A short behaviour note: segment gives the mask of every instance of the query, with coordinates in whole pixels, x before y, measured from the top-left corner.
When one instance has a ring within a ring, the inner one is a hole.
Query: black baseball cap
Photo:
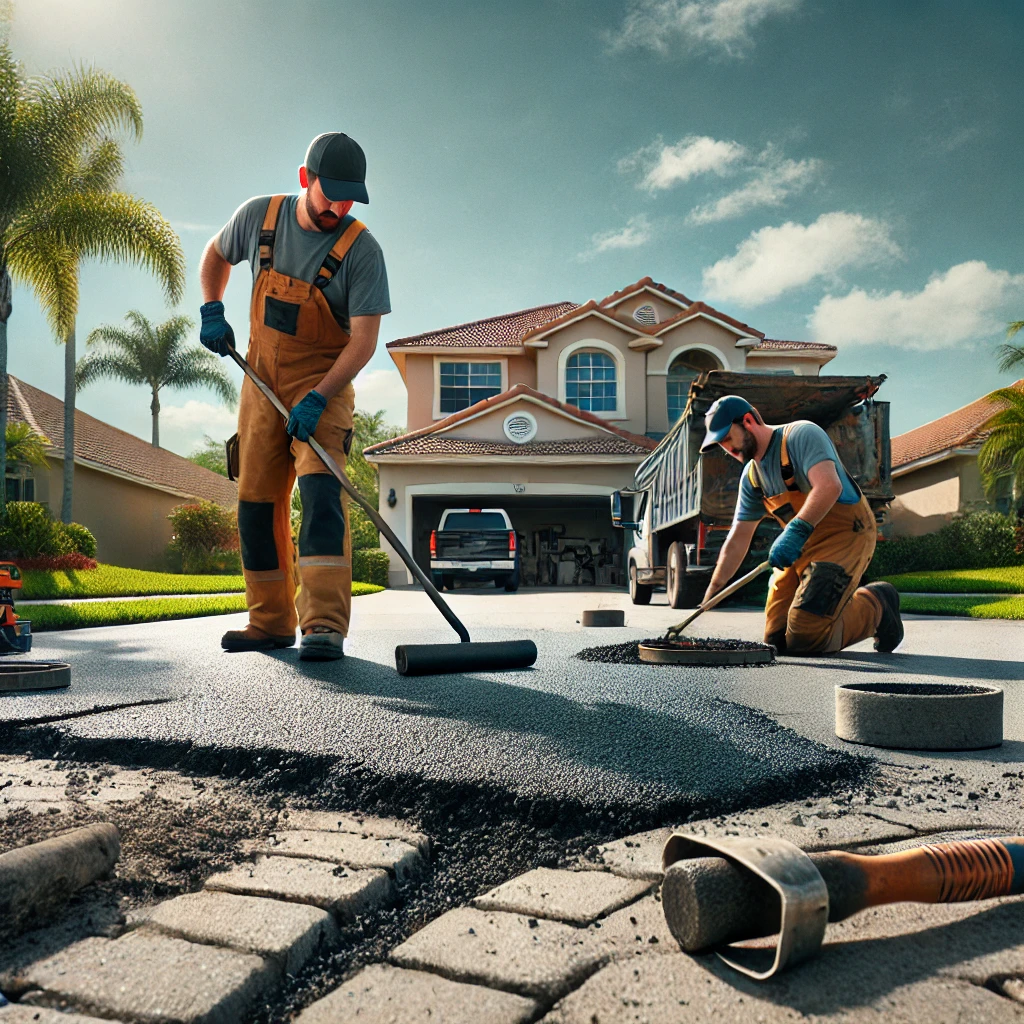
[[[703,453],[722,441],[728,436],[735,421],[742,418],[746,413],[755,413],[754,407],[745,399],[736,395],[727,395],[716,400],[708,410],[705,417],[706,434],[699,451]]]
[[[365,185],[366,161],[362,148],[346,134],[338,132],[328,132],[317,136],[310,144],[305,159],[305,168],[316,174],[326,198],[332,202],[351,200],[365,204],[370,203]]]

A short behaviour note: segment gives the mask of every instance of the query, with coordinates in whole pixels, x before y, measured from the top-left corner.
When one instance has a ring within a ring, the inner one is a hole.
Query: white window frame
[[[570,404],[567,398],[566,376],[567,364],[570,357],[582,351],[593,350],[611,355],[616,365],[616,409],[612,411],[598,411],[591,414],[606,420],[624,420],[628,418],[626,411],[626,367],[624,354],[614,344],[598,339],[586,339],[568,344],[560,351],[558,361],[558,398],[561,403]]]
[[[436,421],[446,418],[456,413],[441,413],[440,408],[440,367],[443,362],[452,363],[459,362],[483,364],[490,364],[499,363],[501,370],[501,381],[499,394],[503,393],[508,390],[508,362],[507,357],[483,357],[477,356],[469,357],[447,354],[449,355],[435,355],[433,361],[433,384],[432,419]]]

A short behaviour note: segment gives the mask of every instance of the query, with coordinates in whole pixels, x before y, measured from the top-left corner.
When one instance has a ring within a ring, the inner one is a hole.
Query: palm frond
[[[26,422],[21,421],[7,424],[5,435],[6,439],[6,459],[8,463],[19,463],[47,468],[49,464],[46,455],[46,450],[51,444],[48,438],[37,432]]]
[[[145,385],[149,383],[140,373],[137,364],[130,359],[111,353],[91,353],[83,357],[77,364],[75,378],[76,390],[81,390],[89,384],[101,378],[111,378],[135,385]]]
[[[76,182],[76,190],[83,192],[114,192],[123,177],[124,165],[124,157],[120,144],[113,139],[102,138],[89,146],[83,154]]]
[[[1014,336],[1024,328],[1024,320],[1011,322],[1007,326],[1006,335],[1008,339]]]
[[[991,493],[1002,478],[1011,477],[1017,490],[1024,487],[1024,391],[1012,387],[997,390],[989,396],[1001,407],[986,420],[982,428],[989,433],[978,453],[978,464],[986,492]]]
[[[192,347],[177,354],[167,368],[163,384],[171,389],[182,390],[194,387],[207,387],[216,393],[229,408],[234,409],[238,400],[238,392],[236,386],[222,367],[220,357],[203,348]]]
[[[1005,343],[999,346],[996,353],[999,361],[998,365],[1001,372],[1008,372],[1019,366],[1024,366],[1024,345],[1020,345]]]
[[[9,269],[15,281],[28,286],[34,294],[56,338],[62,342],[74,328],[79,304],[78,265],[72,253],[56,244],[50,236],[40,236],[33,248],[20,247],[9,253]]]

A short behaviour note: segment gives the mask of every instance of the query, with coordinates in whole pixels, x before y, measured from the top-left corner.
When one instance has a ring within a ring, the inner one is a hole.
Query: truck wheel
[[[435,588],[440,591],[444,589],[444,578],[442,574],[438,572],[431,572],[431,580]]]
[[[685,546],[677,541],[670,544],[667,555],[666,576],[666,590],[670,606],[674,609],[686,608],[686,580],[687,558]]]
[[[444,589],[451,591],[455,590],[454,575],[450,574],[442,574],[442,581]]]
[[[520,583],[520,577],[519,566],[515,570],[504,579],[504,590],[507,592],[515,592],[518,590]]]
[[[634,562],[630,562],[629,567],[629,589],[631,601],[634,605],[649,605],[653,594],[653,587],[648,585],[644,585],[637,582],[637,568]]]

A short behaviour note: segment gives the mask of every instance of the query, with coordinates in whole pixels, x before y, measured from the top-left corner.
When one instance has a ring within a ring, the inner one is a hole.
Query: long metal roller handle
[[[770,562],[766,560],[758,565],[755,569],[721,590],[710,599],[701,605],[682,622],[670,627],[666,632],[665,639],[674,640],[697,618],[706,611],[714,607],[764,572],[771,568]]]
[[[377,528],[386,538],[399,555],[405,564],[423,586],[425,591],[437,608],[459,636],[462,643],[470,643],[469,632],[441,596],[431,581],[379,513],[355,488],[330,454],[311,436],[308,443],[324,464],[338,480],[345,491],[366,513]],[[287,422],[289,412],[277,396],[256,373],[243,356],[231,347],[229,354],[246,375],[273,405]]]

